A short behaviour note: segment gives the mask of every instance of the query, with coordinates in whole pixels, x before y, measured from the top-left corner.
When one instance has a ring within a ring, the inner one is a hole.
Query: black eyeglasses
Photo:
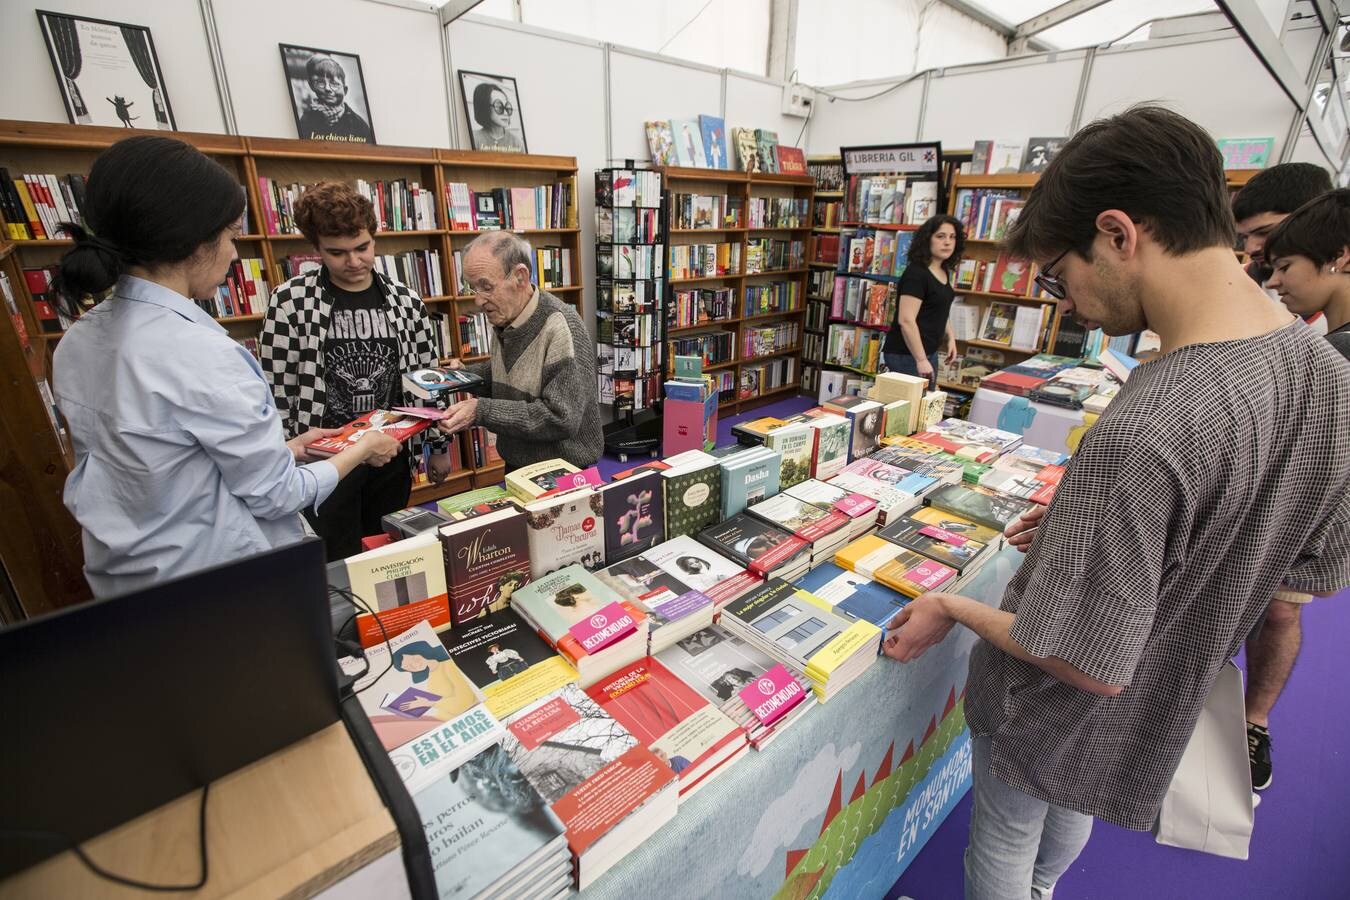
[[[1052,274],[1050,270],[1059,264],[1069,251],[1067,249],[1037,273],[1034,278],[1034,283],[1044,292],[1057,300],[1063,300],[1067,293],[1066,287],[1058,275]]]
[[[510,115],[514,113],[514,108],[509,102],[493,101],[490,105],[493,112],[499,115]]]

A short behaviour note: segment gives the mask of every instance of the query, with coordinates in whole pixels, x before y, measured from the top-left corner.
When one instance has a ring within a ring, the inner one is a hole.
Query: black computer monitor
[[[54,832],[82,842],[306,737],[339,720],[337,673],[328,604],[323,543],[313,538],[124,595],[92,602],[0,629],[0,773],[0,878],[66,849],[59,842],[16,838],[14,830]]]

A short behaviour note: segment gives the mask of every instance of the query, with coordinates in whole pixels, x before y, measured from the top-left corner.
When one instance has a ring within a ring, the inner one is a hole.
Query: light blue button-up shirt
[[[205,311],[167,287],[125,275],[108,298],[83,316],[61,340],[54,358],[54,391],[73,440],[77,463],[65,482],[64,501],[82,527],[86,576],[96,597],[122,593],[301,539],[306,530],[299,511],[326,498],[338,481],[337,469],[327,460],[299,467],[285,442],[282,423],[258,362]]]

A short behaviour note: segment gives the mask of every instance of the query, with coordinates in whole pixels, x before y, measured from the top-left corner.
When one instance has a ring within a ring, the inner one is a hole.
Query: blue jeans
[[[989,771],[991,738],[987,737],[972,738],[973,803],[969,842],[965,855],[965,900],[1045,900],[1050,897],[1056,882],[1076,859],[1089,839],[1093,817],[1042,801],[1009,786]]]
[[[886,368],[890,371],[918,377],[916,358],[909,354],[884,353],[883,358]],[[926,357],[932,366],[935,380],[938,369],[938,354],[934,353]]]

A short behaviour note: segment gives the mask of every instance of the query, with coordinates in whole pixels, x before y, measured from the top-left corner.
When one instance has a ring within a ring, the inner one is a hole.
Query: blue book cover
[[[699,122],[707,167],[711,169],[729,169],[729,162],[725,123],[723,118],[707,115],[699,115]]]
[[[836,611],[848,618],[870,622],[885,631],[887,624],[894,615],[909,602],[909,598],[879,583],[829,562],[818,566],[797,582],[797,586],[831,603]],[[878,653],[882,649],[878,642]]]
[[[678,163],[681,167],[707,168],[707,158],[698,121],[691,119],[672,119],[671,123]]]
[[[722,514],[720,520],[726,520],[743,511],[750,505],[776,495],[780,489],[782,457],[776,452],[765,447],[744,448],[728,456],[721,461]]]
[[[673,381],[665,381],[663,385],[666,398],[670,400],[688,401],[701,403],[706,399],[705,388],[705,383],[701,381],[696,382],[690,381]]]
[[[894,485],[899,490],[918,496],[936,484],[937,479],[933,477],[916,473],[911,473]]]

